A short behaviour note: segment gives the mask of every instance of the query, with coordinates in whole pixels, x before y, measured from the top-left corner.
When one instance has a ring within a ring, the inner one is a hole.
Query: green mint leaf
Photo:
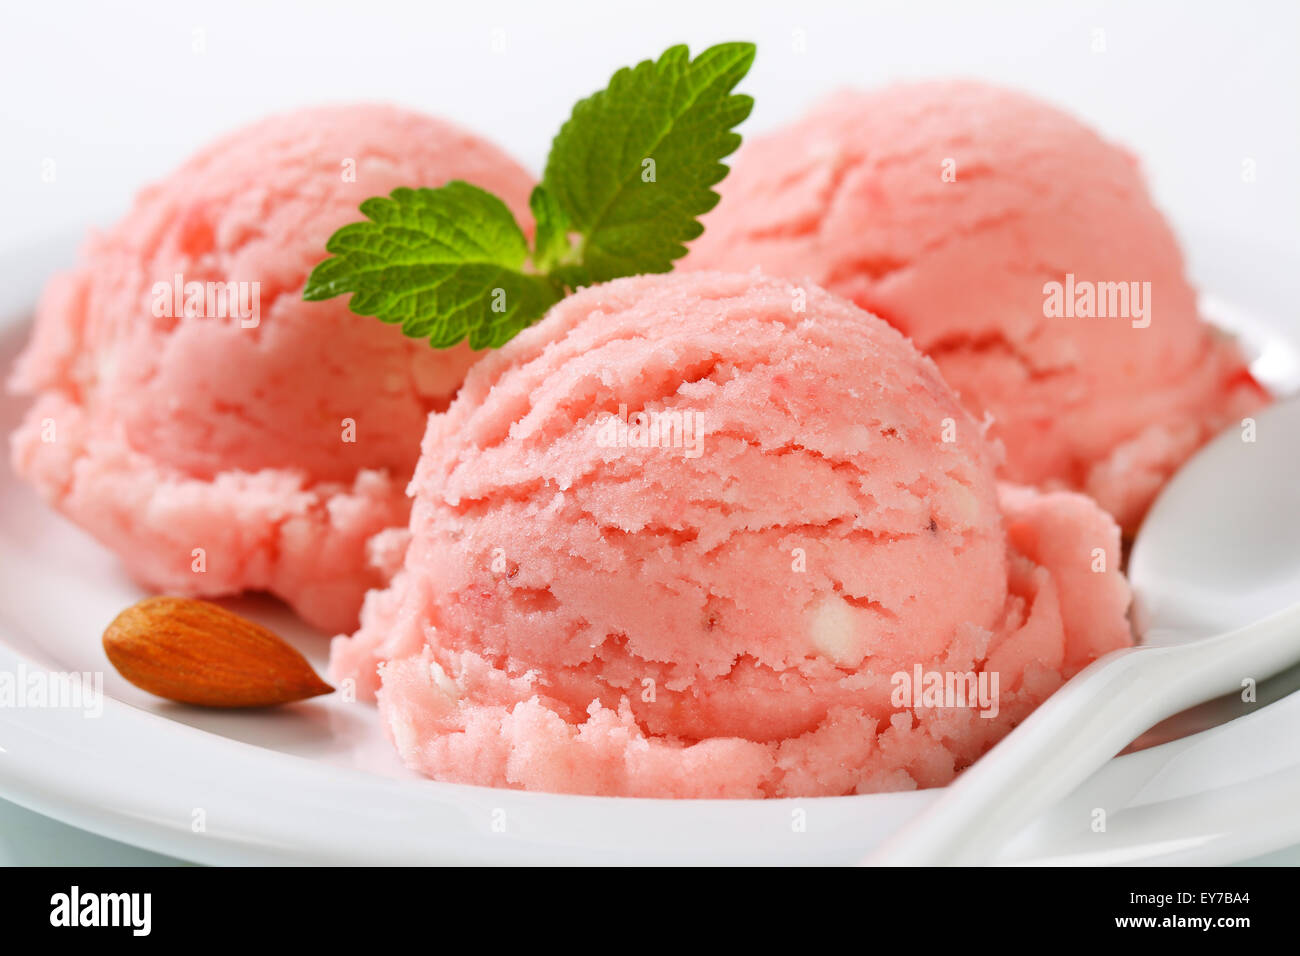
[[[691,61],[687,46],[673,46],[658,59],[616,72],[607,88],[579,102],[554,140],[541,185],[568,217],[569,228],[581,237],[570,264],[552,274],[566,285],[585,284],[643,272],[666,272],[686,251],[683,244],[703,232],[697,218],[715,206],[719,197],[712,188],[729,172],[721,160],[736,150],[742,138],[732,129],[751,113],[752,98],[730,93],[754,62],[755,46],[747,42],[713,46]]]
[[[375,197],[362,202],[360,210],[369,221],[348,224],[334,233],[325,248],[333,255],[314,267],[303,294],[307,301],[318,301],[351,292],[350,310],[397,324],[408,337],[427,338],[434,347],[447,348],[467,338],[474,349],[498,347],[541,316],[563,293],[549,277],[523,272],[529,252],[525,236],[507,206],[495,196],[466,182],[454,181],[438,189],[395,189],[389,198]]]
[[[669,271],[686,250],[683,244],[703,232],[698,218],[718,203],[714,186],[729,172],[721,160],[736,150],[741,137],[732,130],[751,113],[753,99],[731,92],[752,65],[756,47],[745,42],[713,46],[691,61],[687,46],[673,46],[658,59],[616,72],[607,88],[578,103],[555,139],[542,181],[533,191],[529,204],[536,226],[533,250],[507,206],[499,198],[459,180],[437,189],[398,188],[388,197],[369,198],[359,207],[366,220],[342,227],[326,243],[330,256],[314,268],[302,295],[311,302],[351,293],[350,310],[399,325],[407,336],[427,338],[434,347],[445,348],[467,339],[474,349],[500,346],[537,319],[570,289],[626,275]]]
[[[539,184],[530,195],[530,206],[536,226],[535,233],[535,251],[533,257],[534,266],[540,272],[548,272],[554,268],[570,261],[574,251],[568,235],[570,227],[567,217],[552,194]]]

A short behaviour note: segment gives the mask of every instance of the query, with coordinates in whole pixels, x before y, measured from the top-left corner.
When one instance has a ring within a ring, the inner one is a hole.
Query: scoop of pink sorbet
[[[1087,491],[1132,531],[1169,475],[1207,438],[1266,400],[1234,344],[1201,321],[1175,237],[1149,198],[1137,161],[1066,114],[1025,95],[972,82],[932,82],[832,97],[792,126],[747,141],[719,190],[723,198],[685,264],[698,269],[763,270],[823,287],[851,299],[904,332],[932,358],[975,416],[992,415],[991,433],[1007,447],[1003,476],[1024,484]],[[1099,283],[1149,283],[1145,317],[1106,288],[1106,317],[1047,315],[1047,283],[1060,283],[1063,299],[1068,276],[1074,276],[1074,300]]]
[[[408,765],[441,780],[562,792],[665,797],[746,797],[837,794],[941,785],[990,746],[1077,668],[1130,640],[1116,524],[1083,495],[997,488],[991,448],[938,373],[897,331],[840,298],[763,276],[699,273],[623,279],[578,293],[472,370],[448,412],[432,416],[411,490],[415,498],[405,564],[389,587],[368,596],[358,635],[334,641],[332,671],[377,698],[391,737]],[[896,674],[998,674],[996,712],[894,701]]]
[[[376,321],[350,313],[345,299],[306,304],[300,293],[334,230],[360,217],[359,202],[402,186],[437,186],[458,177],[497,193],[522,217],[533,180],[497,148],[444,122],[386,106],[358,105],[306,110],[265,120],[222,139],[140,194],[130,212],[112,229],[89,238],[76,268],[52,280],[39,306],[32,341],[13,374],[12,386],[38,399],[11,443],[14,464],[57,508],[119,554],[129,571],[148,587],[185,594],[215,596],[251,589],[271,591],[287,600],[308,621],[334,632],[354,629],[363,593],[382,580],[367,561],[366,542],[376,531],[406,522],[405,485],[411,475],[428,411],[445,407],[477,355],[464,346],[441,353]],[[206,294],[206,283],[237,283],[238,307]],[[204,283],[204,295],[186,311],[186,283]]]

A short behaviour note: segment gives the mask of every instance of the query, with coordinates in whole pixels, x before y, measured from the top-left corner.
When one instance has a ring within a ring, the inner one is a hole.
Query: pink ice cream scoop
[[[112,229],[89,238],[76,268],[52,280],[40,304],[31,344],[15,368],[11,385],[38,400],[11,442],[14,466],[61,511],[118,553],[131,573],[150,588],[211,597],[255,588],[280,595],[311,623],[332,631],[353,630],[364,591],[382,580],[367,561],[366,542],[376,531],[407,521],[405,492],[429,411],[445,407],[477,355],[464,347],[441,352],[349,310],[345,299],[306,304],[301,295],[309,271],[325,256],[324,243],[337,228],[360,217],[359,202],[401,186],[437,186],[458,177],[495,192],[524,217],[532,178],[484,140],[437,120],[391,107],[368,105],[313,109],[268,119],[225,137],[140,194],[130,212]]]
[[[789,127],[748,141],[719,189],[723,198],[685,263],[687,268],[743,270],[758,266],[769,272],[822,285],[887,320],[931,356],[972,414],[992,416],[991,435],[1006,444],[1004,476],[1019,483],[1087,491],[1131,532],[1169,475],[1208,437],[1267,400],[1233,343],[1201,321],[1176,240],[1148,195],[1137,161],[1064,113],[1023,94],[970,82],[934,82],[835,96]]]
[[[581,292],[474,368],[448,411],[432,416],[411,490],[415,498],[404,565],[389,587],[368,596],[359,633],[333,644],[333,675],[377,696],[389,734],[409,766],[441,780],[562,792],[665,797],[748,797],[843,794],[941,785],[1003,735],[1063,680],[1095,656],[1130,642],[1117,525],[1085,496],[997,486],[992,447],[937,371],[900,333],[843,299],[758,274],[690,273],[619,280]],[[925,696],[936,674],[941,682],[967,681],[965,699]]]

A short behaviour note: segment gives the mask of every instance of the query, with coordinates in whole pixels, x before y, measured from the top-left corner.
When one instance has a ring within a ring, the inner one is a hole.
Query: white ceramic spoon
[[[1065,795],[1153,724],[1201,701],[1241,690],[1245,681],[1260,681],[1300,660],[1300,400],[1292,399],[1257,414],[1254,442],[1243,441],[1242,430],[1234,427],[1204,448],[1167,485],[1142,526],[1128,567],[1135,594],[1135,623],[1140,643],[1102,657],[1055,693],[1016,729],[947,788],[944,795],[865,861],[871,864],[950,865],[992,863],[1007,840],[1035,816]]]

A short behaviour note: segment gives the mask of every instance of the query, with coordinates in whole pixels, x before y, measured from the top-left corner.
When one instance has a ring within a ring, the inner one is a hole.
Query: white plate
[[[180,707],[153,699],[107,670],[98,637],[117,612],[143,595],[100,546],[47,509],[9,470],[6,457],[0,480],[0,670],[103,671],[106,700],[97,718],[72,709],[0,708],[0,794],[21,805],[102,835],[186,859],[210,863],[672,863],[853,863],[931,799],[936,791],[817,799],[757,801],[661,801],[560,796],[443,784],[416,778],[397,763],[369,707],[328,697],[269,712],[223,713]],[[1300,694],[1269,705],[1300,685],[1300,668],[1262,686],[1259,705],[1217,701],[1164,724],[1141,743],[1180,738],[1118,757],[1008,848],[1008,861],[1228,863],[1300,842]],[[70,256],[69,243],[55,243],[0,260],[0,368],[7,369],[26,335],[26,315],[45,274]],[[230,604],[282,632],[322,669],[326,643],[271,600],[252,598]],[[22,401],[0,398],[0,432],[7,436],[22,413]],[[1092,831],[1095,807],[1108,811],[1106,832]]]

